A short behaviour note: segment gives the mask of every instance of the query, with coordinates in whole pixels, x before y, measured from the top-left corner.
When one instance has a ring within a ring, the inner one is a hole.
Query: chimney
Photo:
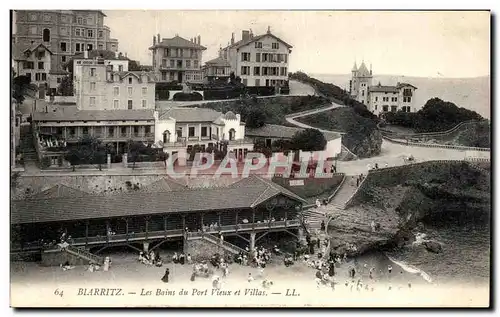
[[[197,44],[200,45],[201,45],[201,37],[199,34],[198,37]]]
[[[86,50],[84,50],[84,59],[88,59],[89,58],[88,53],[88,51]]]
[[[245,41],[251,40],[250,39],[250,34],[248,30],[243,30],[242,33],[242,40]]]
[[[156,38],[157,37],[153,36],[153,46],[156,45]]]
[[[232,33],[231,44],[232,46],[234,43],[234,33]]]
[[[157,36],[157,40],[158,44],[161,42],[160,35],[158,32]]]
[[[250,30],[250,37],[252,40],[253,36],[253,32],[251,28]]]
[[[270,25],[269,27],[268,25],[267,34],[270,34],[271,32]]]
[[[223,55],[222,52],[222,48],[220,45],[219,50],[219,56],[221,59]]]

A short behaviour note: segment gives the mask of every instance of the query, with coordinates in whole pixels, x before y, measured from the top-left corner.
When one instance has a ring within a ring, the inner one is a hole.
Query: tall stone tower
[[[372,69],[368,70],[368,69],[363,61],[358,70],[356,62],[352,70],[351,91],[351,96],[358,101],[366,105],[368,102],[369,87],[372,86]]]

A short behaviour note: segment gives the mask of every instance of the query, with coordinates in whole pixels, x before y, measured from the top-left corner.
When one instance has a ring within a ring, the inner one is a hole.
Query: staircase
[[[20,131],[20,140],[19,142],[20,150],[23,155],[24,164],[25,170],[34,169],[38,170],[37,163],[38,158],[37,155],[34,143],[34,138],[32,130],[31,125],[22,125]]]
[[[350,151],[347,147],[342,144],[341,147],[341,152],[339,155],[338,160],[341,161],[349,161],[358,159],[357,155],[356,155]]]
[[[73,255],[83,259],[89,261],[89,263],[95,263],[101,265],[104,263],[104,258],[96,255],[82,248],[75,247],[70,245],[69,245],[63,250],[66,252]]]
[[[187,239],[189,240],[198,239],[202,239],[206,241],[221,247],[225,250],[231,252],[231,253],[236,255],[242,253],[246,255],[248,255],[247,251],[237,246],[226,241],[224,241],[211,234],[207,233],[197,232],[193,232],[188,234]]]

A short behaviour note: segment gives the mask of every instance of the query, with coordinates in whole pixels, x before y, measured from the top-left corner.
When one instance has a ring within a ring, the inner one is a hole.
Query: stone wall
[[[224,256],[232,254],[220,246],[203,239],[192,239],[184,242],[184,254],[190,254],[193,260],[196,261],[208,260],[215,254],[224,255]]]
[[[47,266],[58,266],[68,261],[71,266],[84,265],[89,265],[88,261],[69,253],[62,251],[53,251],[49,252],[42,252],[42,265]]]
[[[342,180],[344,175],[341,173],[331,175],[333,176],[329,178],[293,178],[273,177],[273,181],[303,198],[308,198],[318,196],[326,192],[333,193]],[[303,181],[305,185],[293,186],[290,185],[291,181],[295,182],[299,181]]]

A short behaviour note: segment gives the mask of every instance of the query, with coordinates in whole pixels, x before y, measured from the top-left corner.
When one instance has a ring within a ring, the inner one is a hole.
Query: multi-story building
[[[232,72],[241,78],[243,84],[247,86],[269,86],[286,85],[288,81],[288,64],[292,46],[287,43],[278,37],[271,33],[269,27],[266,33],[255,37],[251,31],[242,30],[242,39],[236,42],[233,34],[229,45],[222,49],[222,58],[228,61],[231,67]]]
[[[52,57],[51,70],[56,71],[62,71],[62,65],[68,61],[72,55],[76,53],[91,50],[103,50],[118,51],[118,40],[110,37],[110,28],[104,25],[104,19],[106,16],[101,10],[16,10],[14,17],[16,33],[14,35],[15,43],[27,48],[34,43],[43,43],[53,53]]]
[[[228,61],[222,58],[222,48],[219,53],[219,57],[206,62],[204,66],[203,65],[203,70],[204,82],[211,83],[216,81],[223,82],[227,82],[229,79],[231,71],[231,66]]]
[[[170,82],[175,81],[179,83],[203,83],[203,74],[201,69],[202,59],[202,52],[207,49],[201,45],[201,37],[198,36],[190,40],[187,40],[177,35],[172,38],[164,38],[160,40],[160,33],[157,37],[153,37],[153,45],[149,48],[152,52],[152,65],[155,72],[159,74],[158,80],[162,82]]]
[[[82,59],[76,59],[74,62],[74,84],[77,107],[80,110],[142,110],[155,108],[155,81],[152,73],[137,71],[127,71],[128,67],[124,65],[122,60]],[[120,69],[121,66],[122,71],[115,71],[115,69]]]
[[[199,145],[203,149],[211,146],[215,147],[223,141],[227,141],[227,148],[228,152],[233,152],[236,158],[243,158],[247,152],[253,150],[253,141],[245,138],[245,123],[241,121],[241,116],[230,111],[225,114],[208,108],[184,108],[171,108],[161,113],[155,111],[155,139],[157,143],[162,143],[165,152],[171,155],[176,154],[180,157],[186,157],[194,145]]]
[[[49,85],[49,76],[51,71],[52,51],[43,44],[41,43],[35,43],[26,48],[14,43],[12,50],[12,58],[14,62],[13,67],[17,77],[23,75],[30,78],[31,82],[37,85],[40,91],[45,90]]]
[[[399,111],[408,112],[415,112],[419,110],[415,107],[414,98],[414,93],[417,88],[411,84],[398,82],[396,86],[382,86],[380,82],[375,86],[372,85],[372,81],[373,77],[371,67],[369,71],[363,61],[359,68],[358,68],[355,62],[352,72],[352,79],[350,82],[350,94],[352,98],[366,105],[368,110],[377,115],[387,112],[395,112]]]

